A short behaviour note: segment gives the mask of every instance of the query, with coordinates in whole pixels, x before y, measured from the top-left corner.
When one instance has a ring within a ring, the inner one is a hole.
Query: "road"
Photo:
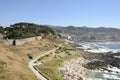
[[[49,54],[52,52],[56,52],[54,51],[58,48],[54,48],[56,49],[53,49],[39,56],[33,60],[31,60],[28,64],[29,67],[36,76],[38,78],[41,80],[49,80],[39,72],[35,67],[35,66],[43,64],[39,61],[40,62],[37,61],[39,58]]]

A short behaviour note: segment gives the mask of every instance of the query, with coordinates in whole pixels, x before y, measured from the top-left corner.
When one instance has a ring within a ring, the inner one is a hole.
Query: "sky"
[[[32,23],[41,24],[60,26],[69,26],[71,25],[76,26],[80,26],[97,27],[107,27],[120,28],[120,0],[0,0],[0,25],[5,27],[15,23],[24,22],[28,22]]]

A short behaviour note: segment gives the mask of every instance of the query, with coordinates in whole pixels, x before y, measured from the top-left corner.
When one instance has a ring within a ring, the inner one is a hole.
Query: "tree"
[[[18,39],[32,37],[36,36],[40,36],[42,32],[45,36],[50,34],[54,35],[55,33],[52,29],[47,26],[34,24],[32,23],[17,23],[12,25],[11,26],[4,29],[4,30],[8,32],[7,33],[6,36],[7,34],[6,38],[13,39]]]
[[[4,28],[1,26],[0,27],[0,33],[3,33]]]

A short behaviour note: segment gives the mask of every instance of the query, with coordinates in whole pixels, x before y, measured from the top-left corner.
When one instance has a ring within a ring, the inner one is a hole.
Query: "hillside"
[[[53,29],[57,32],[60,33],[62,37],[67,38],[69,34],[70,37],[71,35],[71,39],[70,40],[78,41],[78,42],[80,41],[87,42],[85,41],[90,42],[92,41],[93,42],[98,41],[102,42],[100,41],[120,41],[120,29],[112,28],[106,28],[102,27],[96,28],[84,27],[86,26],[82,27],[79,27],[70,26],[66,27],[61,27],[57,28],[57,27]]]
[[[0,80],[38,80],[33,73],[29,68],[28,66],[28,62],[31,60],[28,55],[29,53],[32,57],[33,58],[34,58],[41,54],[43,54],[43,53],[48,51],[56,47],[60,44],[62,45],[61,42],[62,44],[62,40],[51,38],[53,37],[48,37],[41,40],[38,40],[26,43],[24,45],[18,46],[6,46],[1,43],[0,44]]]
[[[49,27],[45,25],[40,25],[32,23],[20,22],[22,23],[16,23],[12,25],[9,26],[11,27],[8,27],[4,28],[2,32],[4,32],[5,35],[4,38],[13,39],[21,39],[25,38],[38,36],[42,35],[46,35],[44,36],[49,35],[54,35],[55,34],[53,30]]]

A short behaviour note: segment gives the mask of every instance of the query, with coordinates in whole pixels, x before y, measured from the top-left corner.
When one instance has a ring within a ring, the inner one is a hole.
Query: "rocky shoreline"
[[[89,73],[90,71],[84,67],[82,66],[85,65],[88,61],[89,60],[84,60],[86,59],[80,57],[80,58],[73,59],[69,61],[64,62],[64,63],[59,69],[59,70],[61,74],[64,79],[65,80],[86,80],[86,79],[89,75]]]
[[[115,56],[120,56],[120,53],[86,53],[82,56],[86,59],[91,61],[89,62],[85,65],[83,66],[86,67],[88,69],[93,70],[102,68],[100,69],[102,69],[106,70],[105,66],[106,68],[109,64],[110,67],[116,67],[120,69],[120,58],[119,58]]]
[[[101,80],[120,80],[120,58],[115,56],[120,56],[120,55],[119,51],[118,53],[107,52],[109,53],[85,53],[83,56],[84,58],[90,61],[89,63],[88,61],[88,63],[84,65],[84,67],[92,71],[94,75],[95,80],[98,80],[98,78]],[[90,79],[86,79],[88,80],[92,80],[92,78]]]
[[[64,63],[59,69],[60,73],[61,73],[63,78],[65,79],[63,80],[86,80],[87,77],[91,77],[88,75],[92,72],[90,71],[95,71],[95,70],[99,72],[111,73],[120,74],[120,58],[115,56],[120,56],[120,53],[93,53],[85,52],[81,55],[83,56],[75,59],[69,60],[71,61],[64,62]]]

